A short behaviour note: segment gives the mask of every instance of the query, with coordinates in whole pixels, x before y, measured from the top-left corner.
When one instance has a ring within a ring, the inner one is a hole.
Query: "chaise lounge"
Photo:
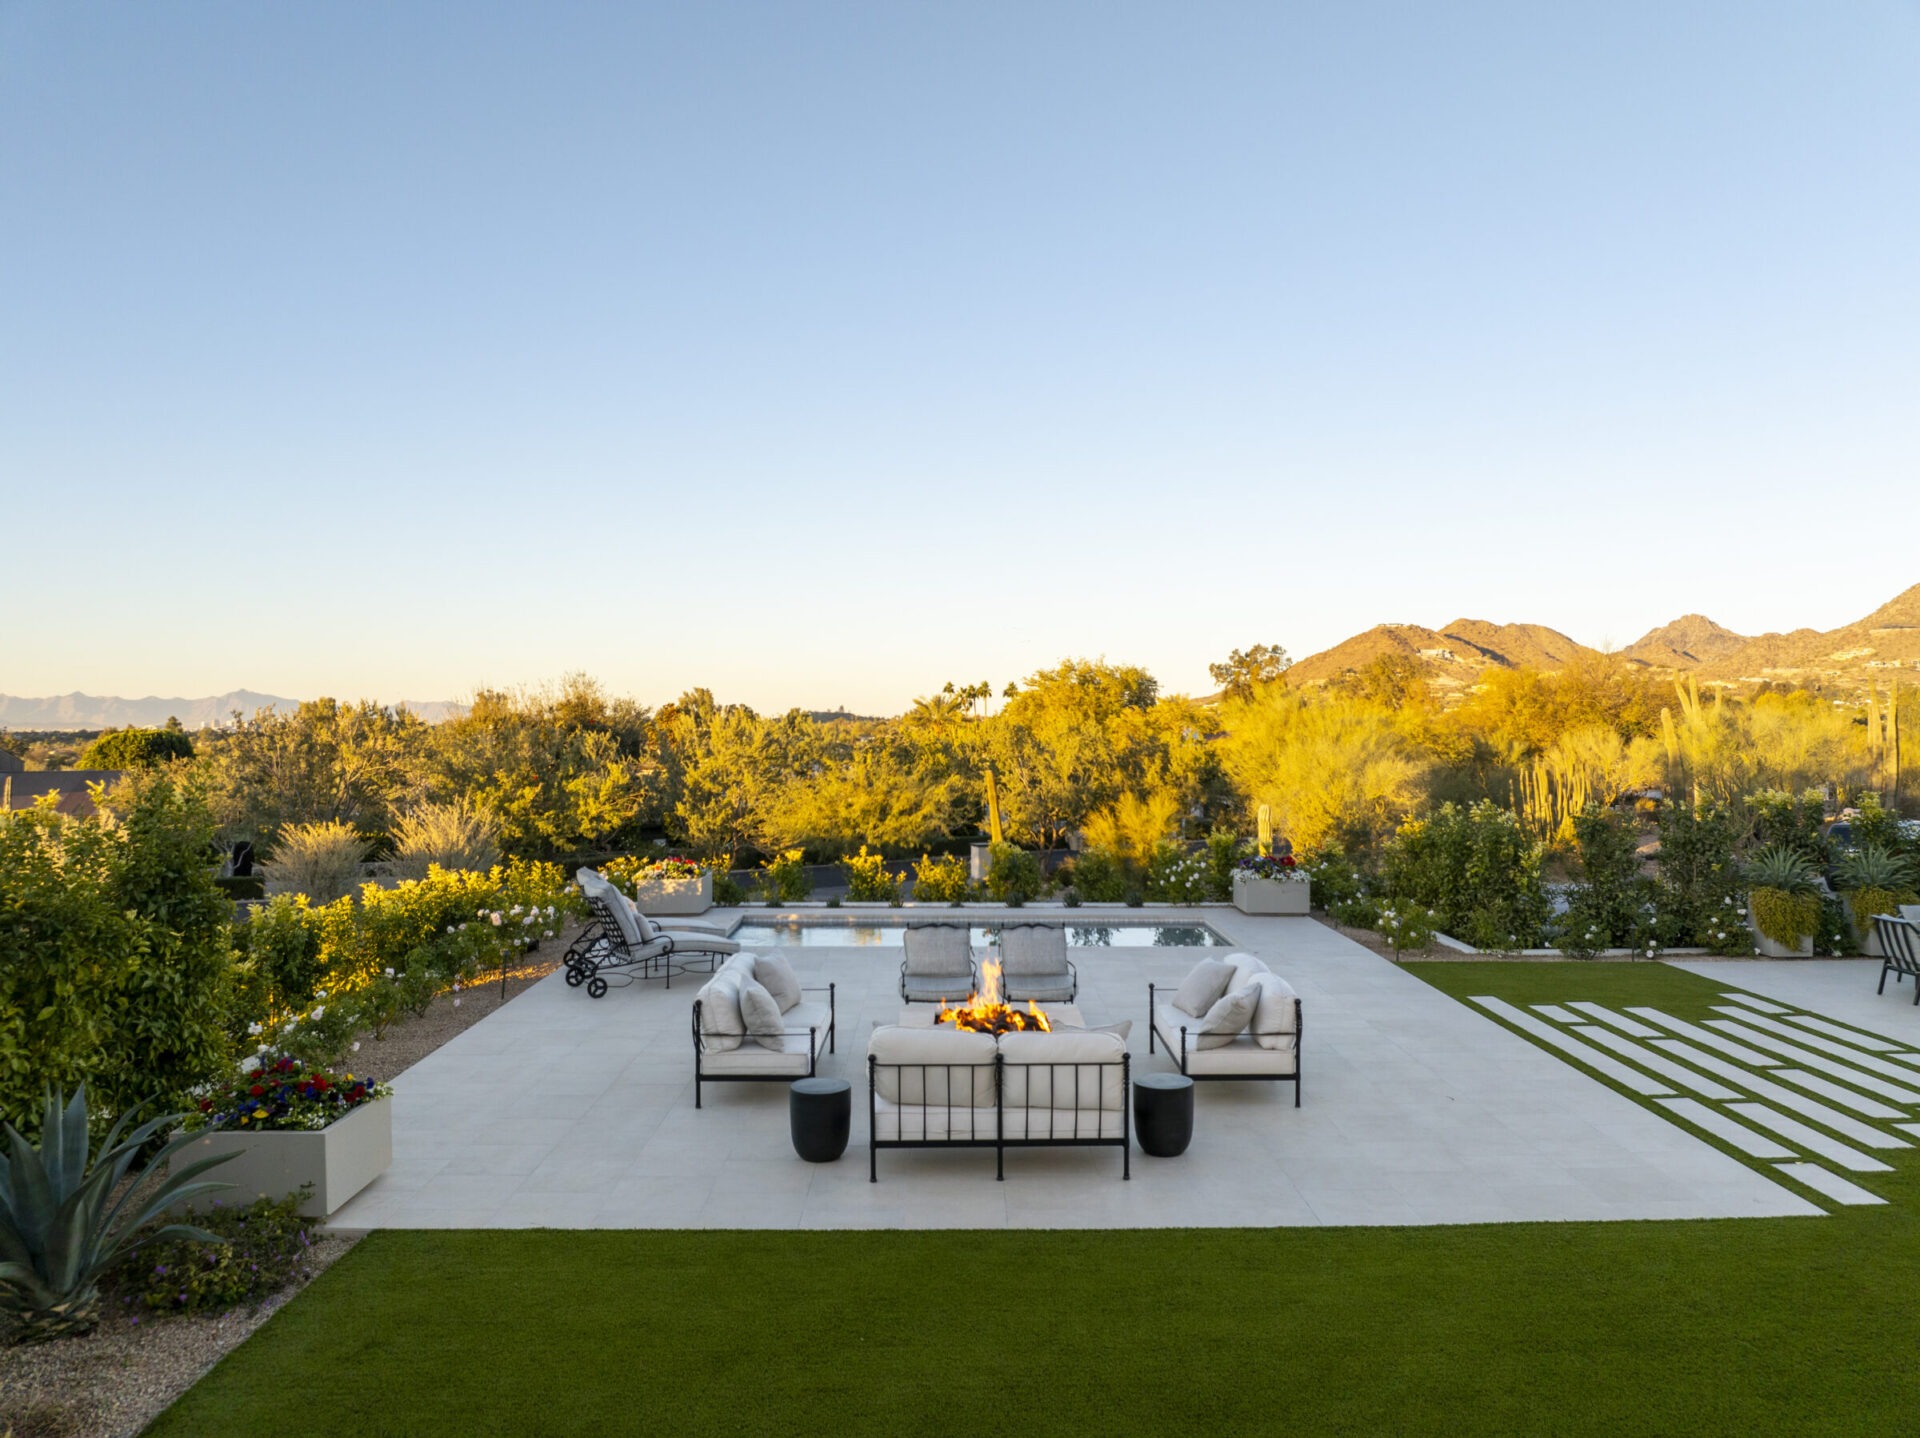
[[[1295,1108],[1300,1106],[1303,1011],[1296,991],[1255,956],[1236,952],[1225,959],[1204,958],[1168,998],[1157,997],[1166,990],[1149,983],[1149,1053],[1154,1052],[1157,1038],[1183,1074],[1195,1080],[1261,1080],[1293,1083]]]
[[[740,953],[739,943],[711,932],[665,930],[652,923],[619,889],[595,870],[582,867],[575,875],[594,917],[564,957],[569,987],[585,986],[590,997],[602,998],[608,990],[607,971],[635,970],[638,978],[664,977],[669,988],[673,977],[704,962],[705,972],[712,973],[720,959]]]

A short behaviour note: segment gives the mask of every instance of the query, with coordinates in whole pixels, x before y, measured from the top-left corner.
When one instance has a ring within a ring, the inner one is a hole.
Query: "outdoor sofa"
[[[920,1028],[885,1026],[873,1031],[869,1048],[870,1181],[877,1182],[877,1156],[880,1148],[993,1148],[996,1156],[996,1179],[1003,1180],[1006,1149],[1049,1146],[1109,1146],[1123,1150],[1123,1179],[1130,1178],[1130,1057],[1119,1033],[1068,1029],[995,1035],[946,1027]]]
[[[1170,996],[1165,986],[1148,985],[1150,1054],[1157,1042],[1165,1047],[1181,1073],[1195,1080],[1238,1080],[1292,1082],[1295,1108],[1300,1106],[1303,1011],[1297,992],[1254,955],[1235,953],[1223,958],[1203,958]]]
[[[693,1002],[691,1024],[697,1109],[702,1106],[702,1085],[706,1082],[786,1081],[815,1075],[820,1054],[834,1050],[836,1019],[835,984],[803,990],[789,963],[779,955],[746,950],[726,960],[701,989]],[[805,999],[807,993],[825,994],[825,1003]]]

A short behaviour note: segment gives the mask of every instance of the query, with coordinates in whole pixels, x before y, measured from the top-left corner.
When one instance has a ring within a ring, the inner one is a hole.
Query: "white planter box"
[[[697,879],[685,878],[640,880],[635,883],[634,900],[641,912],[649,916],[677,916],[703,913],[713,906],[713,876],[711,870],[703,870]]]
[[[1759,929],[1756,921],[1752,916],[1752,901],[1748,896],[1749,924],[1757,948],[1762,957],[1781,959],[1811,959],[1815,948],[1813,935],[1806,937],[1797,948],[1790,948],[1764,935]]]
[[[282,1198],[311,1183],[313,1192],[299,1210],[304,1217],[327,1218],[391,1165],[392,1153],[391,1099],[380,1098],[360,1106],[324,1129],[248,1132],[224,1129],[201,1134],[170,1162],[182,1166],[217,1154],[236,1153],[237,1157],[205,1173],[204,1179],[235,1185],[201,1200],[217,1198],[224,1204],[248,1204],[261,1197]]]
[[[1233,877],[1233,905],[1243,913],[1262,915],[1305,915],[1309,912],[1311,885],[1308,876],[1279,879],[1272,879],[1236,872]]]

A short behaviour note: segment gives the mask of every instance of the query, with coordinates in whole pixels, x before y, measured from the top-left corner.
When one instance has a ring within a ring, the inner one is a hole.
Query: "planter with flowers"
[[[390,1165],[392,1156],[391,1087],[308,1067],[291,1056],[248,1060],[237,1079],[203,1095],[183,1126],[193,1137],[173,1160],[179,1164],[230,1153],[237,1156],[220,1167],[223,1180],[236,1186],[229,1201],[245,1203],[262,1196],[278,1199],[308,1190],[298,1211],[306,1217],[329,1217]]]
[[[1239,860],[1232,873],[1232,897],[1235,907],[1244,913],[1262,915],[1307,915],[1310,904],[1311,884],[1308,875],[1299,868],[1293,855],[1257,856]]]
[[[676,856],[668,856],[654,860],[624,859],[610,862],[601,870],[609,880],[627,891],[641,912],[650,916],[679,916],[701,914],[713,906],[713,870],[692,860]]]

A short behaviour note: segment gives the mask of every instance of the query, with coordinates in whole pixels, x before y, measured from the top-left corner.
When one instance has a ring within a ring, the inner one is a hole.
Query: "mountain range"
[[[228,723],[234,711],[250,716],[257,710],[270,707],[291,713],[300,701],[284,697],[241,690],[204,698],[167,698],[152,696],[135,699],[74,693],[42,698],[0,695],[0,728],[15,730],[95,730],[130,727],[157,727],[174,717],[188,730]],[[402,701],[391,707],[408,709],[430,723],[465,712],[465,706],[449,701]]]
[[[1804,627],[1785,634],[1741,635],[1700,614],[1689,614],[1653,630],[1615,654],[1627,664],[1658,672],[1693,675],[1709,686],[1742,689],[1765,683],[1858,690],[1899,677],[1920,684],[1920,584],[1916,584],[1858,621],[1827,632]],[[1560,669],[1579,659],[1600,658],[1602,654],[1545,625],[1460,619],[1436,629],[1410,624],[1381,624],[1294,664],[1286,675],[1293,684],[1322,684],[1393,654],[1413,659],[1430,685],[1444,692],[1470,689],[1488,670],[1506,668]]]

